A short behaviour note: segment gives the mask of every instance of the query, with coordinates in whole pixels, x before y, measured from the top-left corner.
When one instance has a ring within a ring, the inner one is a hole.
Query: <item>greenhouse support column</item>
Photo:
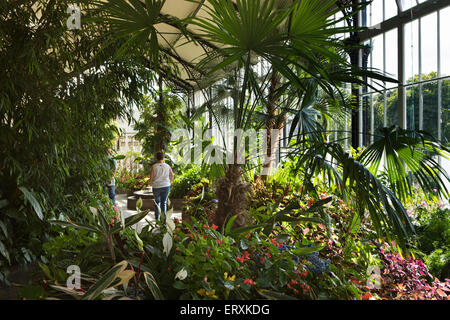
[[[190,118],[191,104],[191,93],[189,90],[186,95],[187,96],[186,98],[187,102],[186,105],[187,103],[186,110],[186,115],[188,119]]]
[[[418,49],[419,69],[419,83],[418,87],[419,101],[419,130],[423,130],[423,99],[422,68],[422,20],[420,17],[418,27],[419,27],[418,36],[418,45],[419,51]],[[413,119],[414,123],[410,123],[410,127],[415,129],[416,131],[415,125],[415,119]]]
[[[356,149],[360,146],[360,127],[361,123],[360,114],[360,86],[356,84],[352,84],[351,95],[352,93],[352,103],[351,124],[351,143],[352,147]],[[350,61],[353,66],[360,67],[360,60],[361,53],[359,49],[354,49],[349,53]],[[353,16],[353,27],[359,27],[359,20],[360,13]],[[352,33],[350,37],[353,43],[359,43],[359,37],[356,32]],[[354,7],[358,6],[358,0],[352,0]]]
[[[359,145],[359,111],[360,103],[359,88],[356,84],[352,84],[351,94],[353,98],[352,101],[351,124],[351,146],[356,149]],[[355,50],[350,56],[352,66],[353,65],[358,65],[359,55],[359,50]]]
[[[405,65],[405,60],[404,58],[405,54],[404,45],[405,41],[404,36],[404,31],[405,25],[401,24],[397,29],[398,35],[398,78],[399,82],[398,93],[398,124],[400,128],[406,129],[407,125],[407,119],[406,121],[407,116],[406,107],[406,90],[404,85],[405,83],[405,71],[404,73]]]

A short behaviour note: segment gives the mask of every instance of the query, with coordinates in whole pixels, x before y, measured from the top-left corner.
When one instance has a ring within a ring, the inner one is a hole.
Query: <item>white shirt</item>
[[[153,173],[152,188],[160,188],[167,187],[171,185],[170,180],[170,176],[169,174],[171,169],[169,165],[165,163],[157,163],[152,166]]]

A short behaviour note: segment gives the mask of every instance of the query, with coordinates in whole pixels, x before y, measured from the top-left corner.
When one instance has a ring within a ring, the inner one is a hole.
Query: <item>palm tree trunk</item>
[[[160,125],[164,123],[165,121],[164,106],[163,83],[162,77],[160,74],[158,79],[159,99],[159,105],[157,109],[157,113],[156,118],[157,121],[155,137],[157,137],[157,141],[155,151],[158,152],[165,150],[163,138],[165,135],[165,128]]]
[[[247,209],[248,199],[247,193],[250,189],[250,185],[242,181],[242,167],[238,164],[232,164],[228,166],[225,176],[218,181],[216,192],[219,202],[215,217],[215,223],[221,229],[224,227],[229,218],[235,215],[238,215],[232,226],[234,228],[244,226],[248,220],[245,211]]]
[[[280,76],[276,70],[273,70],[271,77],[271,84],[269,88],[269,93],[267,107],[267,112],[268,120],[266,123],[266,139],[267,143],[266,150],[261,176],[262,180],[266,180],[268,176],[272,173],[272,169],[274,162],[274,156],[278,150],[279,144],[280,134],[280,130],[284,125],[285,121],[284,117],[281,119],[276,120],[277,113],[277,109],[276,105],[277,101],[276,96],[276,92],[280,86]],[[277,130],[273,136],[273,129]],[[275,141],[271,140],[274,139]]]

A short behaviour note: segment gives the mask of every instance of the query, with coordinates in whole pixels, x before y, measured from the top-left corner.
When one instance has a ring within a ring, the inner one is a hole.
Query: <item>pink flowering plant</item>
[[[431,275],[427,267],[421,259],[417,259],[411,256],[404,257],[386,243],[379,248],[379,254],[382,261],[381,278],[381,287],[369,291],[371,294],[376,295],[383,299],[416,300],[448,300],[450,293],[450,279],[446,279],[441,281]]]

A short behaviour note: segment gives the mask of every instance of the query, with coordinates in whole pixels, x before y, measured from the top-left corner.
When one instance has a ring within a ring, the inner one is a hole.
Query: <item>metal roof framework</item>
[[[192,92],[198,89],[207,87],[211,83],[220,78],[220,74],[213,78],[207,77],[204,71],[197,68],[196,65],[208,52],[223,46],[219,43],[212,43],[205,40],[200,37],[201,31],[197,26],[187,23],[185,27],[189,34],[196,41],[188,40],[176,26],[165,23],[160,23],[154,26],[158,32],[158,42],[162,53],[166,55],[173,61],[178,72],[177,74],[170,72],[169,68],[164,66],[160,66],[159,70],[164,78],[174,84],[178,87]],[[200,0],[196,1],[188,0],[166,0],[160,14],[169,15],[180,19],[184,19],[192,17],[210,18],[207,7],[209,4],[209,0]],[[276,4],[281,5],[287,3],[291,3],[296,0],[276,0]],[[140,0],[144,6],[144,0]],[[237,2],[232,0],[234,4]]]
[[[154,26],[158,32],[158,42],[160,46],[161,52],[171,58],[179,74],[175,74],[164,66],[160,66],[159,69],[163,77],[177,86],[189,91],[194,90],[199,87],[199,82],[205,75],[203,71],[196,68],[196,65],[207,52],[218,48],[221,44],[216,44],[210,43],[195,36],[199,33],[199,29],[193,25],[188,23],[184,26],[190,34],[196,41],[189,41],[177,27],[166,23],[161,23]],[[166,14],[181,19],[185,19],[191,17],[196,17],[209,18],[207,10],[204,6],[209,1],[205,0],[200,0],[198,3],[184,0],[166,0],[160,14]]]

